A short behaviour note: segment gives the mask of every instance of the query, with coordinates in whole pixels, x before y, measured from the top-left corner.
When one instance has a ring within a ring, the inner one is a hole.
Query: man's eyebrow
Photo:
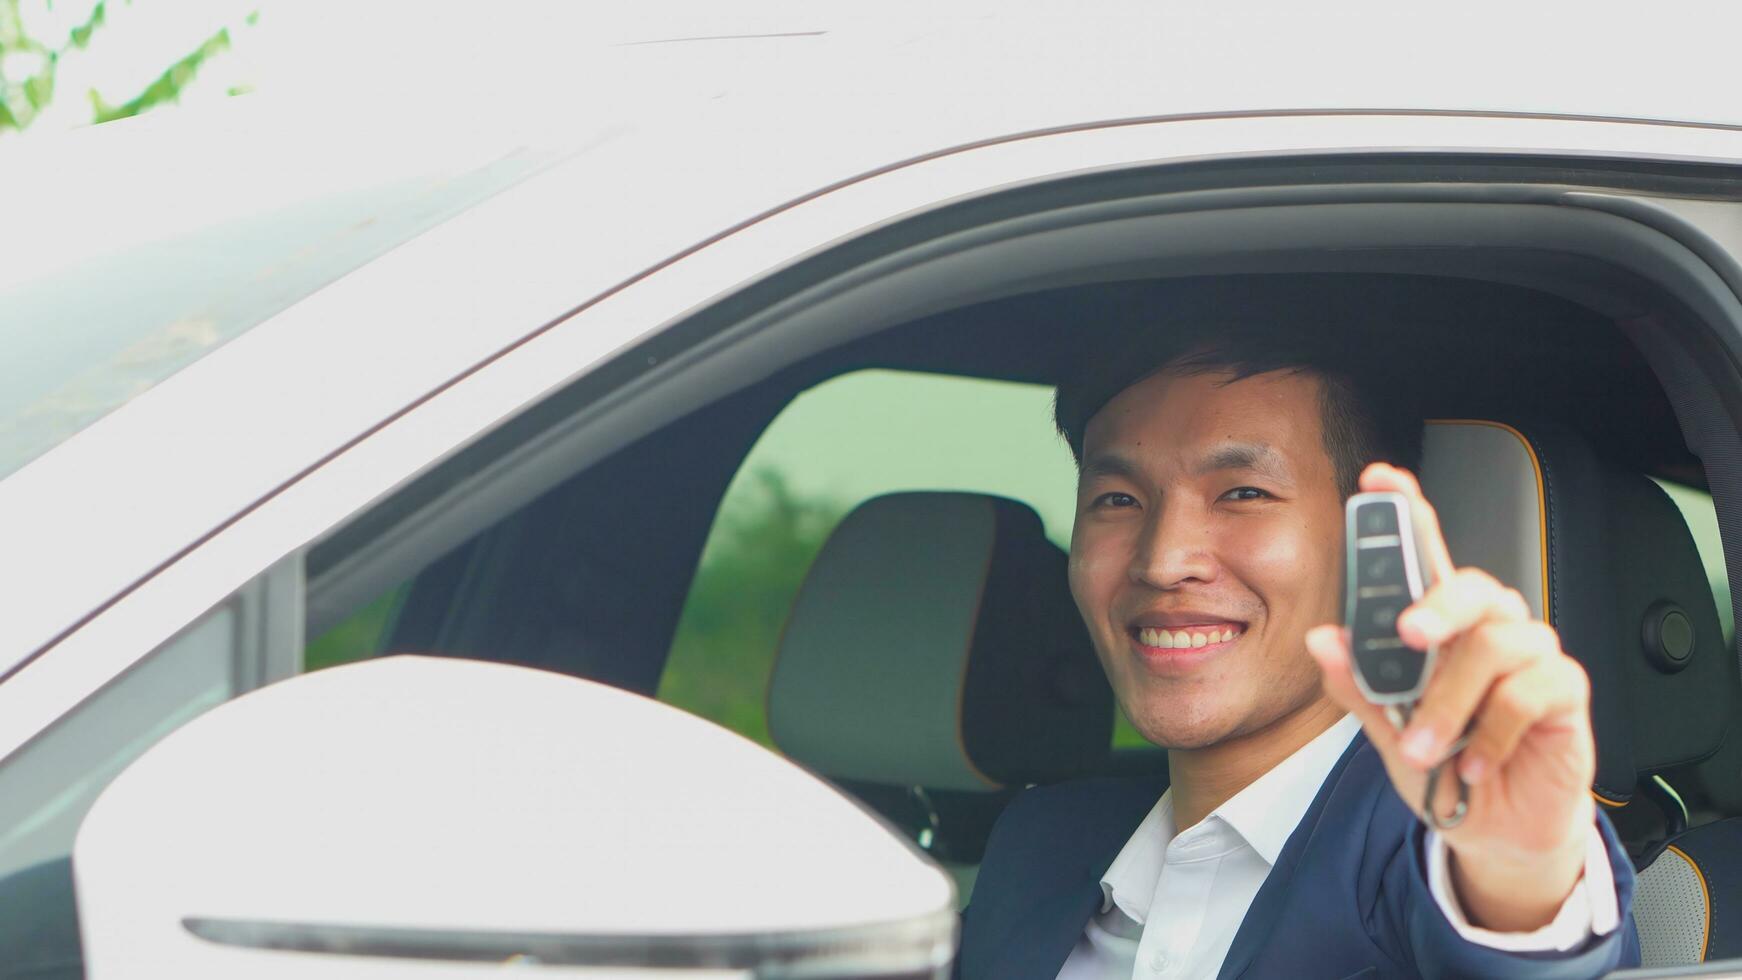
[[[1134,461],[1125,455],[1113,452],[1099,452],[1091,455],[1084,460],[1079,470],[1079,477],[1084,478],[1107,476],[1117,476],[1133,478],[1137,475],[1138,467]]]
[[[1288,479],[1289,471],[1286,460],[1281,453],[1268,445],[1260,443],[1232,443],[1221,446],[1202,457],[1194,468],[1194,472],[1199,475],[1228,470],[1244,470],[1253,471],[1282,480]]]

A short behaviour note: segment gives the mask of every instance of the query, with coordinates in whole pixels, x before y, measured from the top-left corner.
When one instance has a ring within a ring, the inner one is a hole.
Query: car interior
[[[1649,966],[1734,956],[1715,915],[1727,862],[1742,791],[1732,727],[1742,700],[1712,584],[1683,513],[1656,482],[1704,490],[1701,463],[1687,451],[1671,407],[1640,354],[1612,323],[1558,297],[1515,286],[1439,277],[1384,275],[1339,276],[1336,287],[1419,327],[1389,344],[1386,355],[1421,386],[1429,419],[1422,476],[1460,561],[1480,565],[1521,589],[1592,675],[1600,767],[1593,793],[1617,823],[1642,871],[1638,917]],[[1065,585],[1065,556],[1030,504],[993,493],[915,489],[870,497],[838,520],[804,573],[761,670],[769,743],[864,803],[951,869],[965,903],[996,814],[1024,786],[1073,778],[1166,771],[1164,752],[1114,740],[1115,706]],[[1079,352],[1061,348],[1061,323],[1085,332],[1142,328],[1141,310],[1196,282],[1094,284],[1002,299],[924,318],[815,357],[647,437],[449,554],[412,581],[380,649],[495,656],[590,677],[654,695],[715,510],[758,435],[803,392],[855,371],[878,369],[1045,385]]]
[[[1439,187],[1450,165],[1385,177],[1362,159],[1340,181],[1318,160],[1311,188],[1270,169],[1243,209],[1231,197],[1185,209],[1177,202],[1239,182],[1239,171],[1117,174],[1022,189],[903,220],[785,267],[690,314],[503,423],[313,545],[306,555],[309,669],[397,651],[484,658],[571,674],[670,701],[760,741],[838,786],[952,871],[964,906],[997,814],[1026,786],[1082,777],[1165,773],[1165,756],[1121,721],[1065,584],[1071,463],[1045,412],[1051,388],[1079,361],[1142,329],[1182,290],[1317,287],[1353,299],[1371,321],[1350,334],[1350,357],[1376,358],[1415,388],[1429,425],[1422,476],[1458,562],[1481,565],[1521,591],[1591,674],[1599,772],[1593,789],[1641,871],[1636,913],[1647,966],[1669,967],[1742,955],[1742,734],[1742,675],[1735,650],[1725,556],[1742,541],[1729,516],[1742,494],[1742,446],[1722,407],[1742,398],[1731,360],[1712,337],[1742,313],[1706,264],[1640,226],[1546,206],[1566,182],[1630,188],[1646,177],[1486,167],[1487,191]],[[762,455],[774,433],[834,398],[773,470]],[[1017,393],[1032,413],[990,420],[971,406]],[[990,459],[984,479],[952,469],[956,450]],[[834,472],[862,461],[902,475],[884,482]],[[951,397],[907,405],[903,392],[955,385]],[[1321,311],[1299,310],[1302,329],[1345,329]],[[1357,195],[1379,182],[1392,200]]]

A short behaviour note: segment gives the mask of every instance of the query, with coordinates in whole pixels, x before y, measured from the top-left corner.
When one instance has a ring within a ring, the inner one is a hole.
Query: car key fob
[[[1369,702],[1383,707],[1390,722],[1400,730],[1405,727],[1430,678],[1438,646],[1420,652],[1408,646],[1397,633],[1396,618],[1432,586],[1431,573],[1422,563],[1407,498],[1396,492],[1371,492],[1354,494],[1346,503],[1346,616],[1356,684]],[[1435,805],[1444,771],[1469,742],[1468,731],[1450,746],[1442,759],[1428,769],[1421,806],[1422,819],[1440,832],[1457,827],[1469,812],[1470,786],[1454,774],[1458,798],[1448,814]]]
[[[1420,559],[1407,498],[1396,492],[1366,492],[1351,496],[1346,503],[1346,619],[1357,687],[1372,704],[1406,709],[1418,701],[1429,677],[1437,650],[1433,647],[1424,652],[1409,647],[1396,632],[1397,615],[1421,597],[1432,584]]]

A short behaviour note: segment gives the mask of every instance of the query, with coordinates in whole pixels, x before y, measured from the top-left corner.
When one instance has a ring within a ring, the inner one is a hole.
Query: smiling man
[[[1168,750],[1170,781],[1097,779],[1028,791],[1010,807],[993,833],[965,921],[958,972],[963,978],[1298,977],[1590,977],[1638,959],[1629,911],[1632,866],[1588,793],[1595,766],[1587,679],[1546,624],[1532,621],[1521,597],[1479,570],[1454,568],[1414,477],[1422,426],[1400,388],[1361,366],[1328,331],[1277,327],[1260,312],[1231,315],[1244,301],[1226,297],[1089,364],[1058,391],[1057,421],[1080,463],[1069,585],[1123,712],[1148,740]],[[1439,584],[1399,618],[1399,633],[1414,647],[1440,643],[1443,656],[1408,729],[1400,732],[1356,691],[1339,616],[1345,499],[1358,490],[1394,490],[1409,497]],[[1471,788],[1468,818],[1444,834],[1428,830],[1416,811],[1428,773],[1468,725],[1474,738],[1455,766]]]

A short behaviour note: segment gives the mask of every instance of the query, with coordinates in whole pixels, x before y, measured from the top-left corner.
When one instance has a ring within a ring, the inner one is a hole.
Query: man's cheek
[[[1332,561],[1340,560],[1334,549],[1317,540],[1308,528],[1286,523],[1266,528],[1252,528],[1231,541],[1225,553],[1239,566],[1242,578],[1269,600],[1296,592],[1304,585],[1317,582],[1328,575],[1334,578],[1334,570],[1327,565],[1327,553]]]
[[[1111,599],[1111,588],[1115,580],[1109,581],[1108,574],[1117,570],[1111,568],[1105,549],[1096,549],[1094,541],[1085,541],[1079,538],[1073,541],[1073,547],[1068,560],[1068,576],[1071,593],[1084,619],[1092,623],[1101,618],[1106,613],[1106,603]]]

